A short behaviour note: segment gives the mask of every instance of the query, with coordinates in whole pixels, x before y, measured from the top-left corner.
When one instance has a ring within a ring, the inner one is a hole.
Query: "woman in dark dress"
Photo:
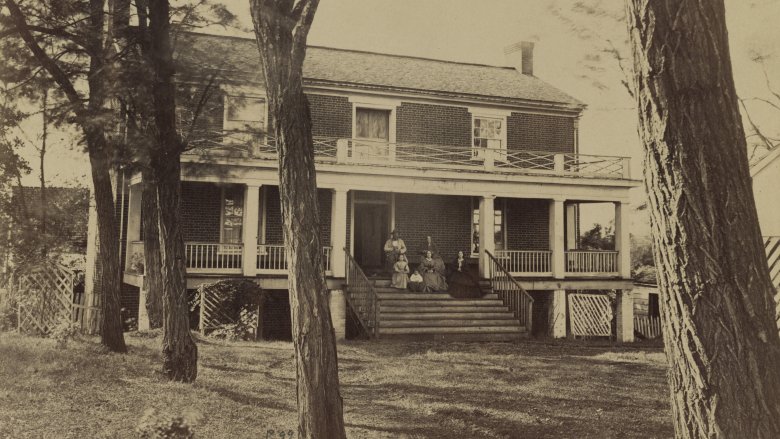
[[[448,291],[451,296],[457,298],[481,298],[484,294],[480,287],[477,279],[469,270],[463,252],[459,250],[458,255],[452,264],[451,272],[448,281],[449,287]]]
[[[431,251],[427,251],[425,256],[419,266],[419,270],[422,274],[426,292],[446,291],[448,287],[444,275],[440,269],[439,264],[434,258]]]

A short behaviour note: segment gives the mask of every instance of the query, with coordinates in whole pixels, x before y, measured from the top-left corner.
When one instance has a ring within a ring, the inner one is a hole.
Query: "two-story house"
[[[565,337],[573,323],[566,296],[575,292],[617,290],[618,339],[633,340],[628,219],[629,190],[638,184],[630,177],[627,157],[581,154],[577,126],[585,105],[533,75],[533,43],[519,43],[504,50],[514,66],[502,67],[312,46],[308,48],[304,68],[304,87],[310,104],[315,144],[318,195],[328,285],[346,296],[347,314],[356,316],[366,331],[379,336],[459,336],[463,338],[502,339],[530,333]],[[182,69],[192,66],[215,74],[201,76],[199,86],[216,77],[216,92],[204,109],[198,129],[212,134],[183,159],[182,213],[189,287],[221,278],[242,276],[255,280],[263,289],[283,292],[287,287],[275,148],[271,136],[245,133],[247,125],[260,131],[270,124],[255,40],[184,32],[177,39],[177,59]],[[489,293],[480,299],[453,299],[445,293],[420,294],[390,290],[380,274],[384,255],[382,248],[392,229],[405,240],[413,267],[428,236],[448,262],[461,250],[471,259]],[[131,267],[141,250],[140,173],[127,172],[120,187],[126,267],[126,307],[136,306],[142,281]],[[604,203],[615,212],[615,250],[589,251],[577,249],[578,206],[584,203]]]

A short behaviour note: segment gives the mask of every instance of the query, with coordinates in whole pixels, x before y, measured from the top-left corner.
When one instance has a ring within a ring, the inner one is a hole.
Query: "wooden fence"
[[[660,317],[634,317],[634,330],[642,335],[645,339],[652,339],[661,337],[662,334]]]

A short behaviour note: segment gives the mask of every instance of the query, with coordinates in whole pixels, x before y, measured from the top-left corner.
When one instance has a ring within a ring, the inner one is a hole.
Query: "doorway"
[[[355,259],[367,274],[382,272],[384,259],[383,245],[390,233],[390,206],[385,203],[367,203],[355,202],[354,207],[354,240]]]

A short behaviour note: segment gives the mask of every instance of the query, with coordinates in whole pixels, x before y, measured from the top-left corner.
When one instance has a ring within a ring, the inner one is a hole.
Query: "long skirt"
[[[481,298],[484,294],[477,280],[471,274],[466,271],[454,271],[450,276],[448,281],[449,285],[448,293],[453,297],[458,298]]]
[[[422,282],[415,282],[409,281],[408,283],[408,287],[410,291],[415,292],[424,292],[425,290],[425,284]]]
[[[423,282],[425,286],[426,291],[446,291],[448,287],[445,279],[443,275],[435,271],[423,273]]]
[[[392,274],[391,285],[393,288],[402,289],[407,289],[408,277],[406,273],[400,272],[395,272]]]

